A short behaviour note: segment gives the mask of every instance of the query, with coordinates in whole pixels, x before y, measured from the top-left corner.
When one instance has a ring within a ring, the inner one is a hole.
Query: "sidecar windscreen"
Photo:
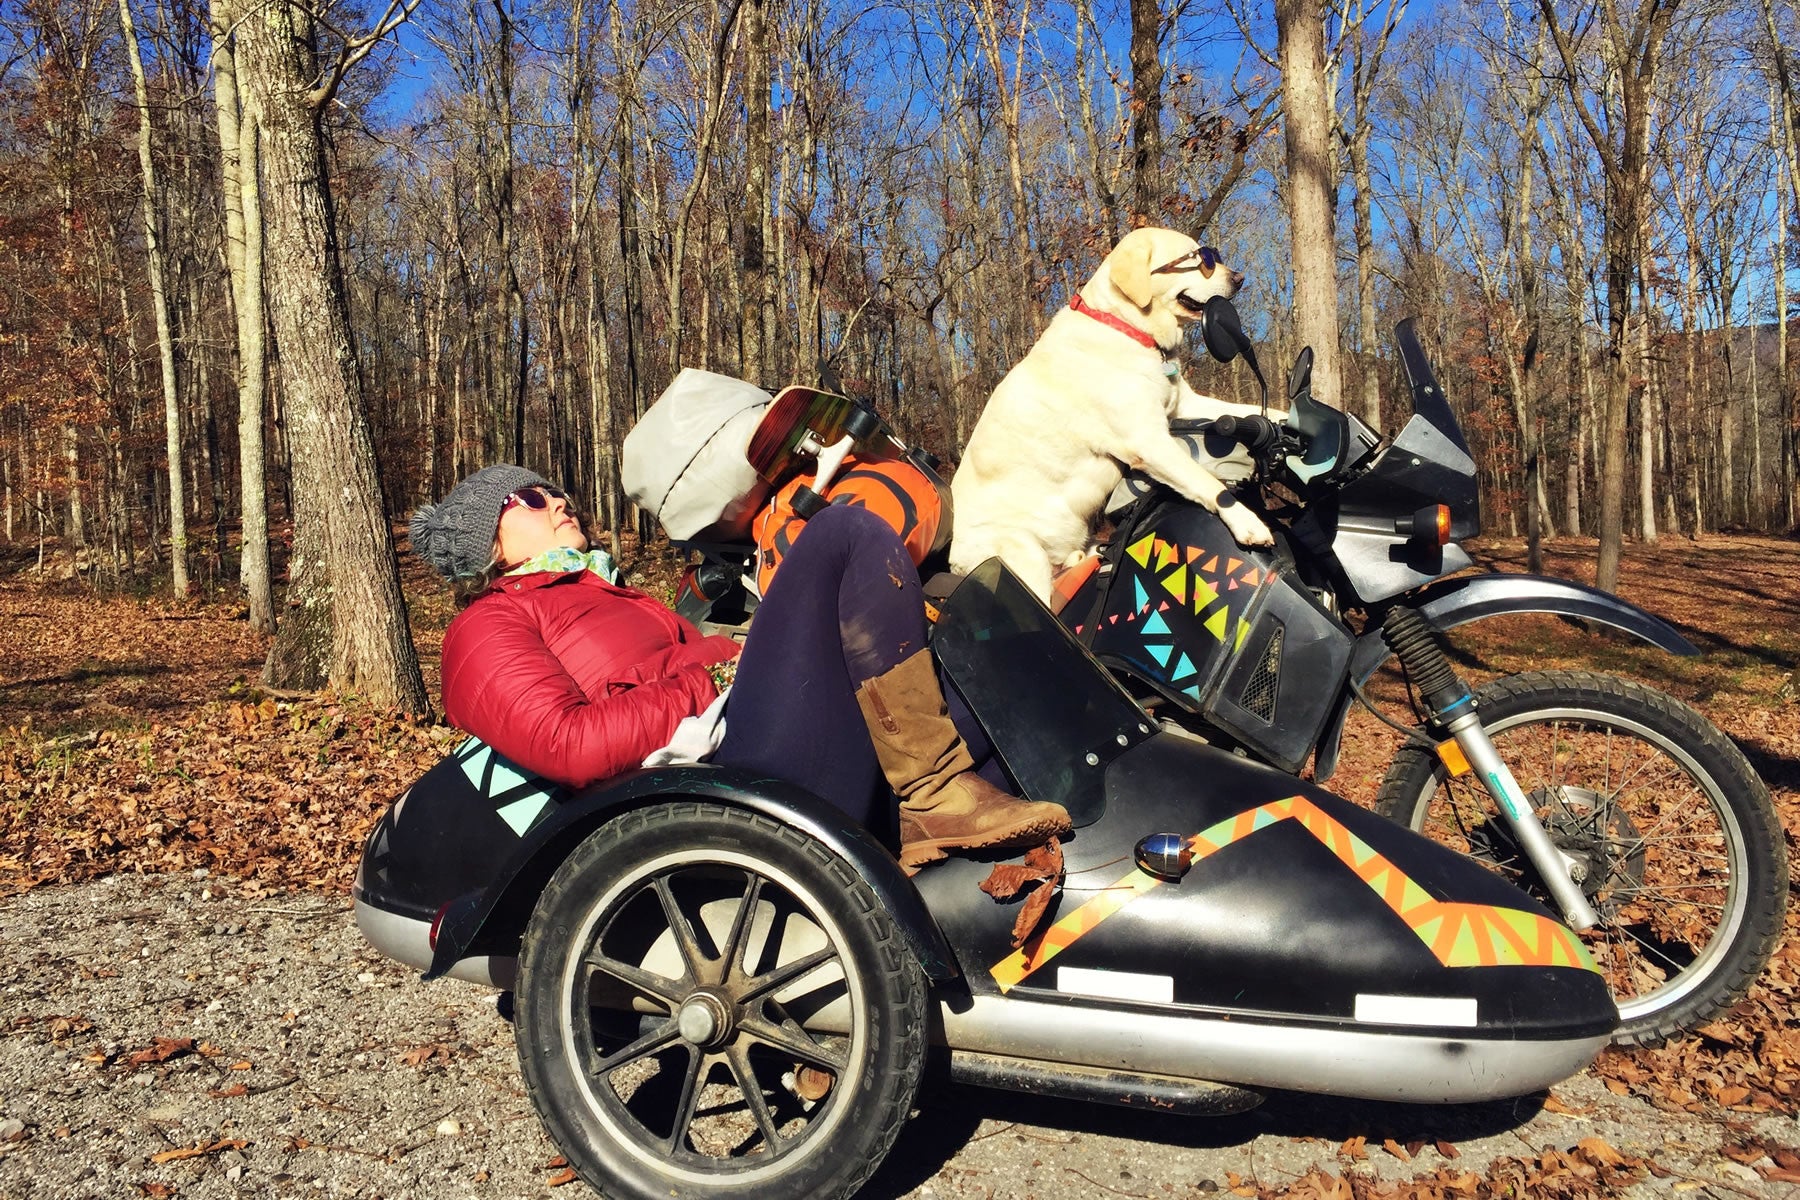
[[[945,671],[987,733],[1004,765],[1029,799],[1063,804],[1076,827],[1096,822],[1105,811],[1104,776],[1108,763],[1152,734],[1153,722],[1039,601],[998,559],[990,559],[965,578],[951,595],[932,631],[932,645]]]

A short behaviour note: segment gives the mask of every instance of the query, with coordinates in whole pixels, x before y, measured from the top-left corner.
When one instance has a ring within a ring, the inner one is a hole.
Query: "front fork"
[[[1572,930],[1585,931],[1600,921],[1581,887],[1582,864],[1556,847],[1488,735],[1469,691],[1449,663],[1430,623],[1414,609],[1399,606],[1387,611],[1381,633],[1417,687],[1431,713],[1431,721],[1449,734],[1510,825],[1521,849],[1538,872]]]

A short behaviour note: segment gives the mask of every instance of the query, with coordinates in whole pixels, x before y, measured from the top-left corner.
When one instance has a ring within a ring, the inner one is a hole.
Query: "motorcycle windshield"
[[[1028,798],[1064,805],[1076,827],[1091,824],[1105,813],[1104,778],[1108,763],[1151,735],[1152,720],[1037,599],[998,559],[990,559],[965,578],[951,595],[932,631],[932,647],[949,678],[984,728],[1003,764]]]

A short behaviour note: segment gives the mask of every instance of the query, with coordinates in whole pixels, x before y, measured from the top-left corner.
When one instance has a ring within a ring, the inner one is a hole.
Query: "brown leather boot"
[[[1031,846],[1072,829],[1066,810],[1055,804],[1029,801],[1008,795],[973,772],[970,753],[951,722],[929,651],[921,650],[885,673],[861,683],[856,694],[884,775],[899,798],[900,862],[909,872],[945,857],[949,850]]]

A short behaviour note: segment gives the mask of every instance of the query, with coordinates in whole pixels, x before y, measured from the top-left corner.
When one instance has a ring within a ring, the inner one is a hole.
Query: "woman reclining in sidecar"
[[[736,641],[702,635],[691,624],[643,592],[618,586],[609,556],[588,549],[588,538],[565,493],[523,467],[498,465],[477,472],[411,521],[412,547],[457,588],[466,605],[445,632],[442,692],[447,718],[516,765],[548,780],[578,788],[641,765],[704,759],[779,776],[831,802],[876,834],[894,829],[888,790],[898,797],[899,860],[909,873],[955,850],[1029,846],[1070,830],[1067,814],[1057,805],[1013,798],[976,772],[968,740],[951,718],[926,642],[924,608],[915,569],[893,528],[867,511],[833,506],[811,521],[760,608],[728,699],[717,692],[708,668],[739,654]]]

